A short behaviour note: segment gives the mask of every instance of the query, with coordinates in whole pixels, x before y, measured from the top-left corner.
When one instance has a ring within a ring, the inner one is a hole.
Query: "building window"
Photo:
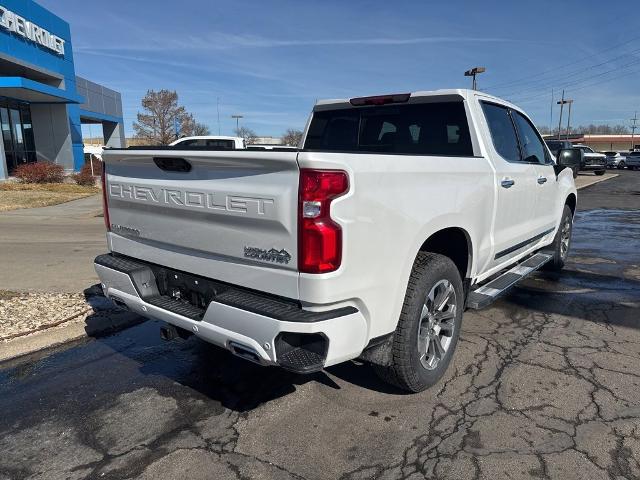
[[[2,132],[2,139],[4,146],[7,168],[10,176],[19,165],[33,162],[37,159],[30,108],[28,104],[22,104],[0,99],[0,128]]]

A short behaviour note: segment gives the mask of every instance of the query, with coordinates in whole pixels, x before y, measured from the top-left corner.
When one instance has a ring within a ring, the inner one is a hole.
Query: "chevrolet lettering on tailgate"
[[[126,199],[141,202],[146,202],[174,206],[200,209],[219,210],[242,214],[247,213],[261,215],[272,213],[275,203],[274,199],[261,197],[250,197],[226,194],[218,192],[204,192],[162,188],[158,189],[137,185],[130,185],[119,183],[110,183],[109,188],[110,197]]]

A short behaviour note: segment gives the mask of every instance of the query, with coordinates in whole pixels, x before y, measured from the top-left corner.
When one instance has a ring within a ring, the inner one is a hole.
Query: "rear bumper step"
[[[539,252],[533,255],[505,272],[498,277],[470,292],[467,299],[467,307],[471,309],[478,309],[485,308],[505,293],[518,282],[543,266],[553,258],[551,254]]]
[[[293,300],[253,291],[214,280],[182,272],[145,262],[111,254],[97,256],[94,263],[129,274],[140,296],[149,303],[195,320],[200,320],[210,300],[279,320],[295,322],[315,322],[357,313],[356,307],[344,307],[328,311],[316,312],[302,309],[299,303]],[[167,276],[167,286],[178,285],[190,290],[197,290],[204,293],[208,292],[210,297],[205,304],[197,306],[185,301],[175,300],[163,290],[157,282]],[[143,272],[150,271],[153,278]]]
[[[354,307],[346,307],[320,312],[305,310],[295,301],[248,290],[222,282],[164,268],[160,266],[122,256],[107,254],[95,258],[95,267],[106,295],[145,317],[159,319],[229,350],[240,357],[264,365],[276,365],[301,373],[309,373],[358,356],[366,344],[367,326],[363,315]]]

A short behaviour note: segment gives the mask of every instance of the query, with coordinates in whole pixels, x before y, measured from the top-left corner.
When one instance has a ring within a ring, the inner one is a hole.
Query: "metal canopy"
[[[0,96],[6,97],[30,103],[45,103],[68,104],[80,104],[84,102],[83,98],[75,93],[73,93],[22,77],[0,77]]]

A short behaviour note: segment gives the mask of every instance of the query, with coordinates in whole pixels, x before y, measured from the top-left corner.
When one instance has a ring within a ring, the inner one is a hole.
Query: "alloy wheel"
[[[451,281],[444,279],[436,283],[429,292],[423,305],[418,330],[418,352],[420,356],[420,361],[423,367],[428,370],[434,370],[445,356],[451,346],[455,326],[456,310],[456,293]]]
[[[560,257],[564,260],[568,254],[571,236],[572,224],[572,218],[569,216],[567,216],[562,226],[560,242]]]

